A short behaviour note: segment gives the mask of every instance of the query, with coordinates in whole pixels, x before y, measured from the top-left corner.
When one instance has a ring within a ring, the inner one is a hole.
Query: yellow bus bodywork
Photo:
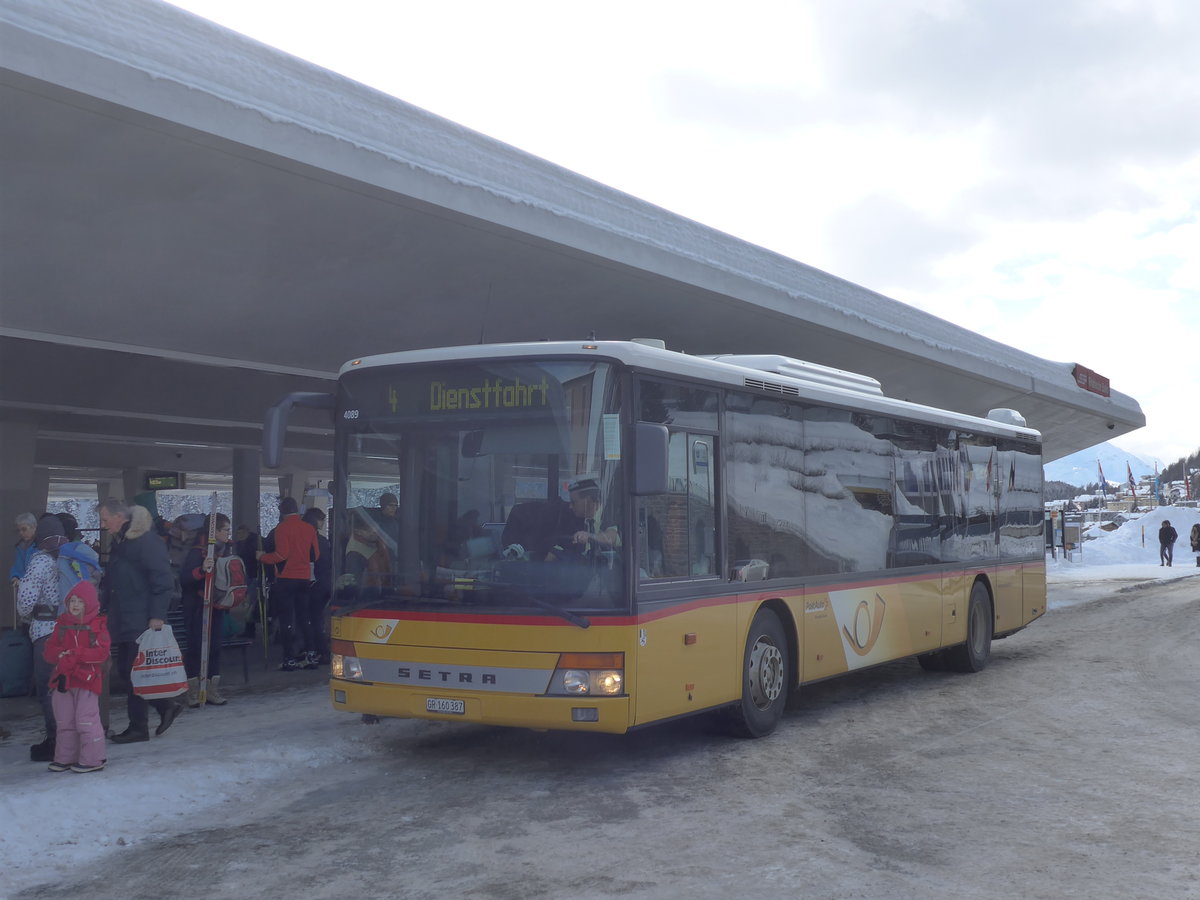
[[[783,593],[745,593],[684,603],[667,610],[618,619],[614,625],[597,616],[588,629],[551,617],[508,618],[461,615],[350,615],[333,618],[330,637],[361,659],[371,661],[377,680],[330,679],[335,708],[379,716],[437,719],[545,729],[615,732],[736,702],[742,693],[742,655],[753,616],[764,604],[776,608],[794,643],[799,683],[811,682],[964,642],[970,593],[977,578],[984,577],[994,597],[995,633],[1010,633],[1045,612],[1045,563],[1027,563],[901,580],[870,582]],[[619,696],[548,696],[544,693],[562,653],[624,653],[625,693]],[[462,700],[462,713],[430,712],[426,706],[430,699]],[[575,710],[596,709],[596,721],[576,721]],[[484,685],[470,681],[492,672],[497,683]],[[506,690],[506,683],[520,684],[520,689]]]

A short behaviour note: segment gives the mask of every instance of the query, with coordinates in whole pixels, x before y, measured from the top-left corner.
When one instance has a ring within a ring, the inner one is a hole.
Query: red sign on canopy
[[[1073,369],[1073,375],[1079,387],[1106,397],[1110,396],[1110,383],[1108,378],[1080,365],[1076,364]]]

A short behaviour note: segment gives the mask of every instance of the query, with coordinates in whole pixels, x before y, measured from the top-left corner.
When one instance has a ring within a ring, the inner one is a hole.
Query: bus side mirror
[[[666,426],[652,423],[636,423],[634,427],[634,469],[632,483],[632,495],[643,496],[666,493],[668,488],[669,433]]]
[[[306,392],[296,392],[286,396],[276,405],[268,409],[264,420],[262,452],[264,466],[268,468],[277,468],[281,462],[290,412],[293,406],[298,406],[334,410],[334,394]]]

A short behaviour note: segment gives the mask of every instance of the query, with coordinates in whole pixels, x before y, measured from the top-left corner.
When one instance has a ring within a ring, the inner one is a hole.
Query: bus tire
[[[789,676],[789,648],[783,627],[776,613],[763,607],[755,615],[748,634],[743,657],[741,699],[730,711],[730,729],[736,736],[751,738],[763,737],[773,732],[781,719],[788,696]]]
[[[982,581],[977,580],[972,586],[967,613],[967,639],[963,644],[944,650],[946,667],[954,671],[971,673],[980,671],[986,666],[989,659],[994,627],[991,599],[988,589]]]

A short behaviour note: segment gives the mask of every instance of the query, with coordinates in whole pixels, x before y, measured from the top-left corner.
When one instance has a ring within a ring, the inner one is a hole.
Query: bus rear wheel
[[[780,722],[787,699],[789,680],[788,645],[784,630],[777,615],[769,609],[760,609],[752,621],[745,646],[742,671],[743,679],[741,700],[730,711],[730,726],[733,733],[743,737],[758,738],[772,733]]]
[[[970,594],[967,617],[967,638],[964,644],[943,651],[946,668],[961,672],[979,672],[986,666],[989,659],[993,632],[993,623],[992,606],[989,592],[982,581],[975,581]]]

